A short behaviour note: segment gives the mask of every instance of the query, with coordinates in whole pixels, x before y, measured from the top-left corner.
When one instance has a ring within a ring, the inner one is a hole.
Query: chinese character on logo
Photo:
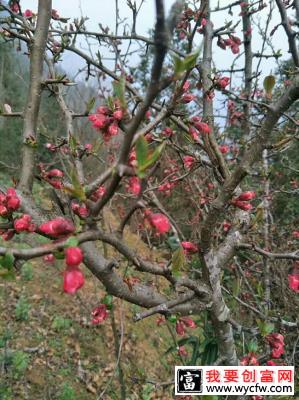
[[[179,368],[177,369],[176,384],[176,393],[179,394],[186,394],[190,393],[195,394],[200,394],[202,391],[202,370],[200,369],[190,369]]]
[[[247,383],[252,382],[256,382],[256,371],[254,370],[246,370],[241,374],[243,377],[243,382]]]
[[[287,382],[292,382],[292,370],[278,370],[278,382],[286,381]]]
[[[215,382],[220,383],[220,372],[217,370],[214,369],[206,371],[206,381],[210,383]]]
[[[274,382],[274,378],[273,377],[274,371],[270,370],[266,370],[264,371],[260,371],[261,378],[261,382]]]
[[[230,370],[224,370],[224,382],[238,382],[238,370],[228,369]]]

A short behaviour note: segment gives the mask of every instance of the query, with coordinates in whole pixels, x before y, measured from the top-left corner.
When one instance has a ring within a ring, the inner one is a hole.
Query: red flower
[[[211,129],[207,123],[201,122],[197,122],[194,124],[197,129],[202,133],[205,134],[209,134],[211,131]]]
[[[23,17],[30,18],[33,16],[33,12],[31,10],[27,9],[26,9],[23,15],[25,16]]]
[[[10,211],[15,211],[19,208],[21,203],[20,199],[16,196],[7,196],[7,206]]]
[[[289,288],[296,293],[299,293],[299,273],[295,273],[293,274],[289,274],[288,277]]]
[[[233,200],[232,203],[234,206],[239,208],[245,211],[250,211],[253,207],[250,203],[243,201],[237,200]]]
[[[72,294],[76,293],[78,289],[79,289],[83,286],[85,281],[84,276],[80,269],[77,267],[67,267],[65,271],[64,272],[64,279],[63,286],[64,292],[71,294]]]
[[[101,304],[95,308],[92,312],[93,319],[92,319],[91,323],[95,325],[98,324],[102,323],[108,316],[108,313],[106,304]]]
[[[179,356],[183,357],[187,357],[188,355],[188,353],[184,346],[179,346],[178,353]]]
[[[53,169],[46,173],[46,175],[48,178],[56,177],[54,178],[61,178],[65,175],[64,174],[61,170],[57,169]]]
[[[239,197],[238,195],[237,200],[244,201],[248,201],[254,199],[256,197],[256,193],[253,191],[246,191],[248,192],[243,192]]]
[[[198,246],[191,242],[185,241],[183,242],[181,242],[181,244],[184,250],[188,253],[196,253],[198,250]]]
[[[195,161],[195,158],[191,156],[184,156],[183,159],[184,167],[187,169],[191,169]]]
[[[11,10],[15,13],[19,13],[20,10],[19,7],[18,3],[12,3],[10,7]]]
[[[267,363],[268,366],[277,366],[276,362],[275,362],[272,360],[268,360]]]
[[[229,146],[227,145],[221,145],[220,144],[219,149],[222,154],[227,154],[229,151]]]
[[[162,131],[162,135],[166,137],[171,137],[174,133],[172,129],[168,127],[167,127]]]
[[[221,89],[225,89],[226,87],[227,86],[228,86],[230,82],[230,78],[226,77],[223,77],[217,80],[217,84],[220,88]]]
[[[185,326],[192,329],[196,328],[196,324],[195,323],[191,318],[187,317],[181,317],[180,320]]]
[[[51,253],[49,254],[48,254],[43,257],[43,261],[47,263],[52,264],[55,260],[55,256]]]
[[[78,247],[70,247],[66,249],[65,250],[65,259],[67,266],[72,267],[78,266],[83,260],[83,254],[80,248]]]
[[[177,321],[176,324],[176,333],[181,336],[184,336],[185,332],[185,328],[184,324],[180,321]]]
[[[0,216],[5,218],[8,214],[8,210],[7,207],[3,206],[5,205],[0,205]]]
[[[41,232],[54,238],[60,237],[74,232],[76,228],[75,227],[72,222],[62,217],[58,217],[58,218],[49,221],[40,225],[39,230]]]
[[[169,221],[167,217],[164,215],[160,213],[152,214],[151,212],[148,216],[149,221],[153,227],[157,230],[158,233],[163,234],[169,231],[171,226]]]
[[[190,94],[192,93],[184,93],[182,97],[182,102],[185,104],[189,103],[195,99],[196,97],[197,96]]]
[[[141,190],[141,183],[139,178],[137,177],[131,177],[129,180],[129,185],[127,187],[129,192],[133,194],[134,195],[138,196]]]
[[[121,121],[123,117],[123,111],[121,110],[116,110],[115,112],[114,110],[113,117],[114,119],[118,121]]]
[[[299,231],[294,231],[293,230],[292,235],[294,238],[299,239]]]
[[[282,354],[284,354],[284,336],[278,333],[273,333],[268,335],[265,338],[269,344],[272,348],[271,357],[274,358],[280,358]]]
[[[32,231],[33,225],[32,227],[31,221],[32,219],[30,215],[26,214],[25,214],[20,218],[15,220],[14,223],[14,228],[16,232],[28,231]]]
[[[226,221],[224,221],[223,224],[223,231],[226,232],[231,228],[231,223],[230,223]]]
[[[92,201],[96,201],[103,197],[106,192],[106,188],[103,186],[101,186],[91,195],[91,199]]]

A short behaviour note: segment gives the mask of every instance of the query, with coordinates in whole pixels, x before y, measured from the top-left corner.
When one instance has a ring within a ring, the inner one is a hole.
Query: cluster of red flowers
[[[248,192],[244,192],[239,196],[231,201],[231,204],[245,211],[249,211],[254,207],[247,201],[249,201],[253,200],[256,196],[256,193],[252,191],[246,191]]]
[[[81,218],[83,219],[88,217],[90,212],[88,208],[85,204],[80,205],[76,202],[72,202],[71,207],[74,213],[75,214]]]
[[[181,244],[183,248],[186,255],[191,255],[189,254],[197,253],[198,251],[198,246],[195,244],[191,242],[187,241],[182,241]]]
[[[106,106],[101,106],[96,109],[96,113],[92,114],[88,117],[91,122],[93,127],[98,130],[103,134],[104,141],[107,142],[111,139],[112,136],[116,136],[119,131],[118,123],[123,119],[124,114],[118,101],[116,99],[114,102],[114,108],[112,109]]]
[[[53,169],[47,172],[45,171],[41,168],[41,175],[45,181],[49,183],[50,185],[56,189],[61,189],[63,188],[63,184],[62,179],[64,177],[64,173],[61,170],[57,169]]]
[[[240,361],[240,365],[243,366],[258,366],[259,364],[258,360],[257,359],[256,354],[253,352],[249,352],[248,355],[244,356]]]
[[[83,253],[79,247],[70,247],[65,250],[65,261],[67,266],[63,274],[64,278],[63,287],[65,293],[73,294],[84,285],[85,280],[82,272],[79,268],[80,263],[83,261]]]
[[[67,235],[72,233],[75,232],[75,228],[74,224],[70,221],[62,217],[58,217],[54,219],[46,222],[42,224],[38,227],[38,231],[52,238],[60,238]]]
[[[217,43],[218,46],[224,50],[228,47],[230,48],[233,54],[237,54],[240,52],[240,48],[239,47],[241,44],[241,39],[236,36],[230,34],[228,39],[224,39],[219,36]]]
[[[135,176],[129,178],[129,182],[127,186],[127,190],[132,194],[136,196],[137,196],[140,194],[141,188],[141,182],[139,178]]]
[[[101,198],[103,197],[106,192],[106,188],[103,186],[101,186],[97,188],[92,194],[90,198],[91,200],[95,202]]]
[[[186,332],[186,328],[196,329],[196,325],[195,323],[191,318],[187,317],[180,317],[176,322],[176,333],[181,336],[184,336]]]
[[[265,338],[271,347],[272,349],[271,353],[271,357],[276,359],[281,357],[284,353],[284,336],[278,333],[273,333],[268,335]]]
[[[229,84],[230,83],[230,79],[231,78],[223,76],[225,77],[218,77],[215,81],[215,86],[220,89],[222,90],[226,88]]]
[[[0,192],[0,216],[5,218],[9,216],[15,211],[19,209],[21,203],[19,197],[18,197],[14,188],[8,188],[6,192],[6,194],[2,192]]]
[[[187,169],[191,169],[195,162],[196,161],[194,157],[190,156],[184,156],[183,159],[184,167]]]
[[[92,318],[91,322],[93,325],[97,325],[105,321],[108,316],[108,312],[106,304],[100,304],[100,305],[94,308],[91,314],[92,314]]]
[[[169,221],[167,217],[164,214],[160,213],[153,213],[149,210],[147,208],[144,212],[145,218],[156,231],[158,234],[162,234],[166,233],[170,230],[171,226]]]

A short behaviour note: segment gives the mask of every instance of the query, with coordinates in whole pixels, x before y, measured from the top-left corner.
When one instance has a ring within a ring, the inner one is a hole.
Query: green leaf
[[[172,255],[172,271],[175,277],[177,277],[180,275],[180,271],[183,269],[186,264],[186,259],[184,251],[181,245],[179,247]]]
[[[95,104],[96,98],[97,97],[93,97],[86,103],[86,107],[85,111],[86,113],[90,113],[90,112],[93,108]]]
[[[183,59],[176,55],[173,56],[174,72],[175,78],[179,79],[182,75],[185,72],[192,69],[196,65],[197,59],[200,53],[201,49],[200,47],[199,49],[189,54]]]
[[[263,84],[267,97],[271,98],[272,96],[272,92],[275,85],[275,77],[272,75],[268,75],[264,80]]]
[[[2,258],[0,261],[2,267],[8,270],[8,271],[12,271],[13,270],[14,262],[14,257],[12,253],[7,252]]]
[[[262,321],[258,319],[257,322],[257,324],[261,334],[262,337],[266,336],[271,333],[274,329],[274,325],[270,323],[265,322],[267,321]]]
[[[218,400],[219,397],[216,395],[205,395],[201,396],[202,400]]]
[[[161,145],[157,146],[153,152],[148,154],[146,161],[140,169],[138,168],[141,173],[142,173],[149,167],[155,163],[158,159],[163,151],[165,146],[165,142],[164,141]]]
[[[61,260],[65,258],[64,252],[62,251],[55,251],[57,252],[53,252],[53,256],[54,255],[56,259]]]
[[[247,345],[248,352],[251,352],[256,353],[258,350],[258,345],[256,340],[251,340]]]
[[[72,236],[73,237],[69,237],[66,242],[64,246],[66,248],[73,247],[77,247],[79,243],[78,239],[76,237]]]
[[[73,187],[73,188],[64,187],[64,191],[68,192],[69,193],[76,198],[81,201],[85,201],[86,199],[84,188],[81,184],[78,177],[77,173],[75,169],[74,168],[71,172],[71,179]]]
[[[172,323],[176,323],[177,321],[177,317],[174,315],[169,315],[171,316],[167,317],[167,320]]]
[[[15,280],[15,275],[14,271],[7,270],[3,269],[4,270],[0,270],[0,278],[4,280],[12,281]]]
[[[114,81],[113,84],[114,94],[120,101],[121,105],[123,108],[127,108],[125,96],[125,93],[126,81],[124,76],[123,76],[118,80],[120,81]]]
[[[144,137],[145,136],[140,136],[136,142],[136,154],[138,165],[137,169],[137,173],[140,178],[144,178],[146,169],[148,168],[156,162],[160,156],[165,146],[165,142],[155,148],[155,150],[151,152],[149,149],[149,147],[148,143]]]
[[[167,241],[166,241],[172,251],[173,251],[177,250],[180,246],[180,242],[177,236],[170,236],[172,237],[168,237]]]
[[[108,294],[106,294],[103,299],[102,302],[102,303],[106,305],[109,310],[111,310],[113,306],[113,296]]]

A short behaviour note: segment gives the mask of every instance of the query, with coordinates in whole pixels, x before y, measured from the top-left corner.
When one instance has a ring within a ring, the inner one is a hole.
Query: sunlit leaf
[[[270,98],[272,97],[272,92],[275,85],[275,77],[272,75],[268,75],[264,80],[263,84],[267,97]]]

